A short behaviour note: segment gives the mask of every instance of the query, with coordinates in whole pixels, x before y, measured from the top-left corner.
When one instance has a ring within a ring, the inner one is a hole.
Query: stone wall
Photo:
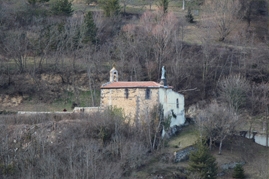
[[[99,111],[99,107],[75,107],[73,111],[75,113],[84,113],[82,112],[89,113],[98,112]]]
[[[186,147],[177,151],[174,152],[174,161],[175,163],[184,161],[189,159],[190,151],[194,151],[196,149],[192,146],[187,146],[189,147]]]
[[[157,88],[150,88],[150,97],[149,99],[145,99],[146,89],[148,88],[128,88],[128,98],[126,98],[126,92],[125,88],[121,88],[117,89],[101,89],[101,106],[100,104],[101,109],[104,109],[109,106],[115,106],[118,108],[123,108],[125,115],[127,115],[133,118],[140,120],[140,119],[145,117],[153,108],[153,107],[159,103],[158,98],[159,100],[159,89]]]
[[[264,133],[260,133],[256,131],[254,131],[249,135],[248,131],[240,131],[239,134],[240,136],[245,137],[251,139],[256,143],[263,146],[266,146],[266,134]],[[268,140],[269,142],[269,137]]]

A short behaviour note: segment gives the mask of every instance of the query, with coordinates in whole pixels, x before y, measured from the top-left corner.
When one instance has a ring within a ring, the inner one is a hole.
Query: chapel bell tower
[[[113,82],[118,82],[118,72],[115,68],[115,64],[114,62],[113,67],[110,71],[110,80],[111,84]]]

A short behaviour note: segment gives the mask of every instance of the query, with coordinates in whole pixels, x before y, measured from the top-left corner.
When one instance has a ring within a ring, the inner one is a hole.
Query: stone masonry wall
[[[109,106],[115,106],[118,108],[123,108],[124,110],[125,115],[127,115],[134,119],[136,119],[140,120],[142,116],[146,115],[148,111],[149,113],[153,108],[153,107],[159,103],[159,89],[157,88],[151,88],[150,91],[150,98],[145,100],[146,88],[128,88],[128,98],[126,98],[126,93],[125,88],[120,88],[118,89],[101,89],[101,109],[104,109]]]

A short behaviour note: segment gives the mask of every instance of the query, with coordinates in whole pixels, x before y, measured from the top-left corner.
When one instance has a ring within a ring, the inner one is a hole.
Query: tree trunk
[[[93,97],[93,93],[91,81],[91,70],[89,66],[88,70],[89,84],[90,89],[91,93],[92,103],[93,106],[95,106],[95,102]]]
[[[250,123],[249,132],[249,139],[251,136],[252,123]],[[252,118],[251,116],[251,120],[252,122]]]
[[[222,144],[223,140],[221,140],[219,148],[219,155],[221,155]]]
[[[155,147],[156,140],[157,138],[157,134],[159,130],[161,122],[161,120],[160,120],[157,128],[156,129],[153,143],[153,150]]]
[[[210,152],[212,148],[212,137],[210,137],[210,142],[209,147],[210,145]]]
[[[126,7],[126,1],[124,1],[124,17],[126,14],[126,9],[125,11]]]
[[[266,109],[266,120],[265,118],[266,122],[266,147],[268,147],[268,112],[269,104],[267,104]]]

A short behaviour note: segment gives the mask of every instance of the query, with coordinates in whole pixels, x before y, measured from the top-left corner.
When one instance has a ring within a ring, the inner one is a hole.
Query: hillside
[[[165,178],[185,178],[188,165],[188,161],[174,163],[174,152],[192,144],[197,138],[197,129],[192,125],[186,127],[176,136],[159,144],[159,150],[154,150],[150,149],[147,133],[141,132],[149,128],[140,128],[139,126],[133,127],[123,122],[121,117],[112,111],[108,111],[102,114],[98,113],[91,115],[83,115],[67,114],[62,116],[58,115],[32,115],[28,116],[20,115],[0,115],[0,137],[1,141],[0,154],[0,177],[3,178],[54,178],[69,177],[76,178],[157,178],[157,176]],[[223,151],[222,155],[218,155],[218,147],[214,146],[211,153],[216,157],[219,166],[226,164],[245,161],[244,167],[247,178],[259,178],[264,179],[268,174],[268,149],[258,145],[252,141],[238,136],[233,136],[223,144]],[[218,178],[231,178],[232,169],[225,170],[225,174]],[[219,174],[223,171],[220,167]]]
[[[231,178],[233,169],[222,170],[223,165],[238,162],[246,162],[243,167],[247,178],[262,179],[268,177],[268,148],[261,146],[246,138],[239,137],[239,131],[254,133],[268,133],[268,105],[269,97],[268,2],[264,0],[186,0],[183,11],[183,0],[161,1],[155,0],[0,0],[0,178],[116,178],[158,178],[199,179],[194,173],[187,173],[188,161],[175,163],[174,152],[185,149],[194,143],[202,135],[212,149],[210,153],[215,157],[218,163],[220,178]],[[161,137],[161,132],[164,127],[160,116],[150,114],[148,120],[142,118],[140,123],[131,125],[132,121],[121,109],[115,108],[92,114],[81,113],[24,115],[15,114],[19,111],[72,111],[75,106],[87,107],[100,105],[100,86],[109,81],[109,72],[115,62],[120,81],[151,81],[160,82],[161,68],[165,65],[167,85],[173,86],[173,90],[184,95],[187,126],[180,128],[176,135],[168,139]]]
[[[161,14],[156,2],[135,0],[127,2],[125,14],[113,17],[103,17],[100,4],[85,5],[84,1],[74,1],[71,7],[73,10],[72,15],[61,15],[49,8],[53,7],[53,2],[37,2],[34,7],[26,1],[6,1],[2,0],[0,4],[1,12],[1,46],[0,57],[1,63],[0,90],[1,110],[36,110],[36,105],[45,110],[53,111],[66,109],[71,111],[72,104],[83,106],[98,106],[100,86],[108,81],[108,72],[115,61],[121,81],[144,81],[149,80],[160,81],[160,67],[164,65],[167,69],[167,81],[177,91],[184,93],[186,100],[186,107],[201,100],[210,100],[218,95],[218,81],[230,75],[237,74],[242,74],[247,80],[256,84],[268,82],[268,73],[267,22],[267,3],[262,1],[258,2],[247,1],[242,4],[236,4],[237,9],[224,9],[228,12],[233,10],[234,16],[225,18],[216,14],[214,7],[209,6],[206,1],[194,1],[185,5],[193,10],[198,9],[199,13],[193,15],[194,23],[187,22],[185,18],[187,10],[182,10],[181,2],[171,1],[168,6],[168,16],[155,23],[150,18],[156,15]],[[224,28],[231,28],[224,40],[218,40],[218,34],[219,30],[215,23],[224,20],[230,25]],[[87,27],[96,29],[90,33],[95,34],[95,41],[90,42],[84,38],[93,38],[87,34]],[[86,20],[85,15],[88,11],[92,11],[92,19]],[[162,30],[155,35],[154,30],[159,24]],[[92,95],[89,99],[82,101],[84,94]],[[148,13],[150,19],[146,19],[144,12]],[[92,28],[84,25],[91,22]],[[153,32],[147,32],[148,27],[152,28]],[[152,11],[147,11],[150,7]]]

